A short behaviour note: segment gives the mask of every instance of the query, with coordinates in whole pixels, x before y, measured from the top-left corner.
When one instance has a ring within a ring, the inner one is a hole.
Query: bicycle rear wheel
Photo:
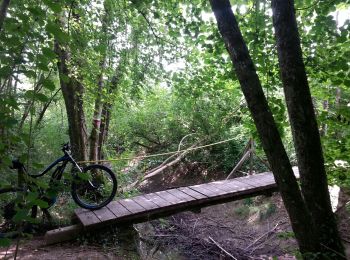
[[[84,170],[82,173],[78,173],[74,179],[72,185],[72,195],[73,199],[77,204],[83,208],[90,209],[98,209],[103,207],[113,200],[117,190],[117,181],[115,176],[113,172],[108,168],[104,166],[100,165],[90,165],[82,169]]]

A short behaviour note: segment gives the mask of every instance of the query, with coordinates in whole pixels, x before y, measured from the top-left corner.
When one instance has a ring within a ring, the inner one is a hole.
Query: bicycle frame
[[[45,169],[39,174],[36,174],[32,175],[28,173],[29,176],[35,178],[40,177],[44,175],[61,162],[63,162],[63,164],[57,167],[55,171],[53,173],[51,179],[57,179],[57,180],[61,179],[63,172],[66,167],[67,163],[70,162],[81,172],[82,172],[82,170],[70,154],[65,151],[64,150],[64,155],[53,162]]]

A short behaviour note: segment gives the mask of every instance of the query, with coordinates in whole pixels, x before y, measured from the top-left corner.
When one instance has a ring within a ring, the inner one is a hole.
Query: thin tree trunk
[[[101,117],[101,121],[100,128],[98,143],[98,157],[99,159],[103,159],[103,153],[102,149],[103,145],[107,140],[109,127],[111,111],[111,106],[109,103],[105,103],[103,106]]]
[[[113,106],[111,102],[107,99],[103,104],[103,106],[101,116],[101,122],[99,135],[98,144],[98,158],[102,159],[103,157],[102,149],[103,145],[107,140],[110,121],[111,117],[112,109]],[[123,55],[121,59],[119,62],[119,64],[116,69],[115,74],[112,78],[112,79],[108,87],[108,96],[109,96],[116,92],[118,88],[118,85],[122,77],[121,67],[123,58]]]
[[[282,80],[292,131],[298,162],[301,179],[301,189],[307,206],[312,216],[321,245],[321,251],[334,254],[334,251],[344,255],[344,250],[339,236],[335,219],[331,206],[320,138],[319,132],[305,69],[302,57],[302,53],[294,10],[294,0],[272,0],[273,20],[277,44],[277,48]]]
[[[90,159],[95,161],[101,159],[101,155],[100,154],[101,148],[99,148],[100,143],[99,139],[100,137],[102,114],[104,105],[102,99],[104,84],[104,79],[103,79],[105,71],[107,60],[107,51],[105,50],[102,54],[102,58],[100,62],[100,73],[98,78],[97,87],[97,93],[96,95],[94,111],[92,123],[92,129],[90,135],[89,141],[90,153]],[[102,21],[102,36],[100,44],[106,46],[106,50],[109,43],[109,40],[107,34],[107,30],[110,24],[109,7],[107,1],[104,1],[104,15]]]
[[[6,18],[7,12],[8,7],[10,3],[10,0],[3,0],[0,7],[0,32],[1,32],[4,20]]]
[[[34,128],[38,128],[38,127],[42,121],[47,110],[55,98],[61,90],[60,88],[51,96],[50,100],[45,103],[42,109],[39,114],[35,124]]]
[[[328,126],[327,123],[323,122],[321,125],[320,134],[320,136],[326,136],[327,134],[327,130]],[[327,113],[329,112],[329,102],[328,100],[324,100],[323,103],[323,109],[328,112]]]
[[[97,95],[95,100],[95,104],[93,117],[92,122],[92,127],[89,140],[90,154],[90,160],[91,160],[95,161],[100,159],[99,152],[99,136],[101,124],[101,118],[103,109],[102,94],[103,87],[104,83],[103,76],[104,71],[106,62],[106,58],[104,56],[102,62],[101,60],[100,69],[101,71],[98,80],[97,87],[98,85],[97,91]]]
[[[60,79],[60,83],[63,96],[65,103],[68,121],[70,142],[72,147],[72,153],[75,159],[80,160],[87,160],[87,134],[84,110],[83,109],[83,99],[84,89],[82,84],[78,80],[71,77],[67,66],[68,56],[67,51],[61,48],[58,42],[55,42],[55,51],[58,57],[58,68]]]
[[[218,24],[219,30],[222,36],[232,61],[244,95],[261,139],[263,148],[266,154],[291,221],[292,227],[302,253],[309,252],[317,252],[317,245],[312,221],[302,197],[288,157],[285,150],[277,128],[263,92],[262,87],[246,45],[244,41],[231,7],[229,0],[210,0],[211,6],[215,15]]]

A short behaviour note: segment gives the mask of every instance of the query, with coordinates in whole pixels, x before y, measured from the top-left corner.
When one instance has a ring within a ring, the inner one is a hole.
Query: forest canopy
[[[201,157],[208,153],[215,163],[211,167],[229,171],[245,143],[253,136],[258,143],[257,149],[261,151],[255,128],[242,95],[208,3],[200,1],[191,3],[171,1],[4,1],[2,7],[9,2],[1,17],[1,70],[1,139],[0,150],[2,161],[1,166],[4,171],[13,156],[28,160],[29,165],[47,162],[59,154],[59,145],[69,140],[68,125],[75,123],[77,143],[83,144],[84,148],[76,146],[76,156],[80,159],[115,158],[121,149],[126,152],[136,154],[141,151],[154,152],[174,150],[185,135],[194,134],[191,141],[206,138],[208,143],[236,136],[236,141],[195,155]],[[326,2],[296,1],[295,5],[304,58],[321,133],[327,168],[331,182],[349,183],[349,177],[345,174],[349,160],[348,124],[349,120],[348,91],[349,85],[349,6],[345,1]],[[277,55],[272,26],[271,7],[267,1],[235,1],[232,6],[260,78],[269,104],[292,160],[294,156],[279,73]],[[72,109],[81,112],[67,114],[80,120],[68,120],[66,111]]]

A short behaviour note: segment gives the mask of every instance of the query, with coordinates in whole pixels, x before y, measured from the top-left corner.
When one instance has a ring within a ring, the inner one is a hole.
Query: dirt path
[[[131,256],[129,251],[124,253],[119,250],[115,248],[111,247],[104,247],[100,245],[86,245],[78,241],[48,246],[45,246],[44,242],[43,237],[36,237],[28,241],[27,239],[20,242],[17,259],[24,260],[35,260],[39,259],[48,260],[69,260],[82,259],[80,260],[91,259],[99,260],[112,259],[120,260],[129,259],[136,259],[135,256]],[[8,248],[0,248],[0,259],[13,259],[16,247],[17,246],[13,245]]]

